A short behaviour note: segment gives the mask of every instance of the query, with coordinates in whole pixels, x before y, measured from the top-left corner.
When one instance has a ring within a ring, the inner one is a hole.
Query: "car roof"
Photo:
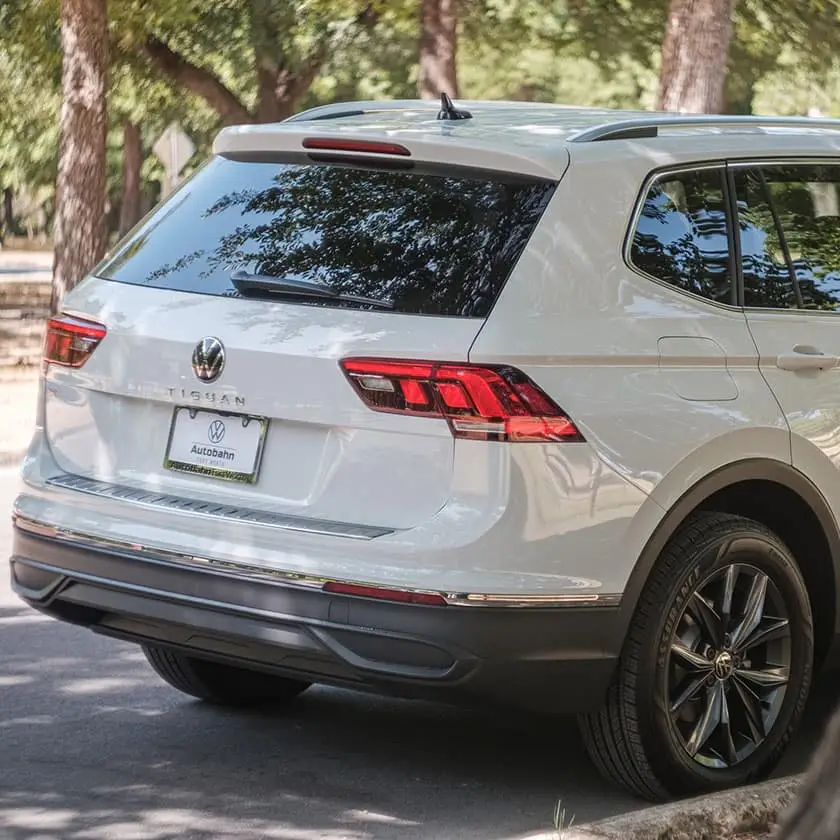
[[[648,111],[569,106],[547,103],[458,100],[456,108],[470,112],[470,119],[438,120],[440,105],[436,100],[382,100],[331,104],[304,111],[281,123],[224,128],[215,141],[214,152],[225,153],[300,149],[302,137],[348,137],[398,142],[408,146],[415,158],[465,164],[471,159],[480,167],[504,169],[545,177],[561,177],[569,163],[569,148],[584,154],[587,146],[595,159],[633,157],[656,158],[659,152],[671,163],[699,154],[701,158],[750,152],[840,152],[840,120],[797,118],[691,115]]]

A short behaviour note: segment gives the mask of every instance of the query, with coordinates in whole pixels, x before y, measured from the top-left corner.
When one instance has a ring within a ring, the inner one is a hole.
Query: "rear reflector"
[[[108,332],[105,327],[97,323],[62,315],[51,319],[47,323],[44,345],[43,360],[45,364],[54,364],[74,368],[82,367]]]
[[[307,138],[302,141],[305,149],[324,151],[337,151],[382,154],[402,156],[410,156],[409,149],[399,144],[386,142],[370,141],[336,138]]]
[[[486,367],[477,365],[351,358],[341,361],[342,368],[362,400],[374,411],[447,419],[455,438],[518,442],[582,442],[584,438],[569,417],[532,381],[522,372],[510,367]]]
[[[326,582],[323,587],[323,591],[335,594],[341,594],[407,603],[435,606],[446,606],[447,602],[442,595],[435,593],[416,592],[337,582]]]

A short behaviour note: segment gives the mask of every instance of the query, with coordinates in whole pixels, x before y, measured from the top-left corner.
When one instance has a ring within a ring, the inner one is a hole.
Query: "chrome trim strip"
[[[195,500],[169,494],[137,489],[71,474],[64,474],[46,480],[49,486],[144,506],[222,520],[255,524],[286,530],[363,540],[368,540],[394,533],[397,529],[309,518],[219,503]]]
[[[217,560],[166,550],[153,549],[146,546],[87,534],[46,524],[30,518],[15,510],[13,514],[13,523],[19,529],[34,536],[63,542],[72,547],[132,554],[142,561],[173,566],[193,566],[207,572],[227,577],[256,579],[268,583],[319,590],[328,582],[377,588],[406,593],[440,595],[450,606],[475,607],[537,608],[542,607],[617,607],[623,598],[620,594],[581,593],[548,595],[460,593],[401,587],[372,582],[322,577],[266,568],[238,562]]]
[[[758,157],[745,155],[735,156],[727,160],[727,166],[731,169],[738,169],[755,167],[792,166],[828,166],[837,167],[840,163],[840,158],[827,156],[822,152],[815,152],[793,156],[789,153],[781,153],[776,157],[767,157],[765,153]]]
[[[524,607],[547,606],[581,606],[590,607],[594,606],[613,607],[619,606],[623,597],[619,594],[602,594],[592,593],[557,595],[523,595],[483,594],[470,593],[457,595],[446,595],[447,601],[454,604],[466,606],[511,606]]]
[[[629,132],[675,128],[750,128],[754,129],[769,128],[797,128],[805,130],[825,130],[840,131],[840,120],[833,119],[804,117],[771,117],[730,115],[726,116],[712,115],[693,115],[658,113],[653,113],[648,117],[644,117],[607,122],[578,132],[568,137],[568,142],[588,142],[608,140],[615,138],[623,139]]]

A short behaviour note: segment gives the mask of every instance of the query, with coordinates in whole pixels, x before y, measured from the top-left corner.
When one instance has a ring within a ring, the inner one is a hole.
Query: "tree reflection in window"
[[[771,166],[739,171],[736,175],[745,290],[746,306],[773,308],[795,307],[833,311],[840,306],[840,166]]]
[[[655,278],[707,299],[723,303],[733,303],[723,170],[708,169],[668,175],[651,186],[642,209],[631,248],[631,260],[636,267]]]
[[[329,165],[246,163],[221,160],[206,169],[213,183],[200,182],[162,225],[152,228],[141,244],[127,242],[128,259],[115,258],[110,275],[115,279],[190,291],[236,296],[229,274],[238,270],[328,284],[342,294],[392,301],[397,312],[486,317],[554,191],[552,183],[481,174],[449,174]],[[331,301],[311,301],[316,305],[336,305]],[[169,227],[169,234],[157,235],[161,227]]]

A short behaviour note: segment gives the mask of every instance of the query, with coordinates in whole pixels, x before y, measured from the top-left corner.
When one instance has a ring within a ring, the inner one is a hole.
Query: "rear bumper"
[[[521,607],[469,606],[429,606],[334,594],[290,583],[248,579],[228,569],[199,569],[125,548],[96,547],[60,537],[39,536],[15,526],[11,564],[12,587],[25,602],[50,616],[133,642],[170,646],[207,657],[317,682],[446,702],[489,703],[539,711],[566,712],[593,708],[601,703],[612,675],[621,643],[618,607],[608,606]]]

